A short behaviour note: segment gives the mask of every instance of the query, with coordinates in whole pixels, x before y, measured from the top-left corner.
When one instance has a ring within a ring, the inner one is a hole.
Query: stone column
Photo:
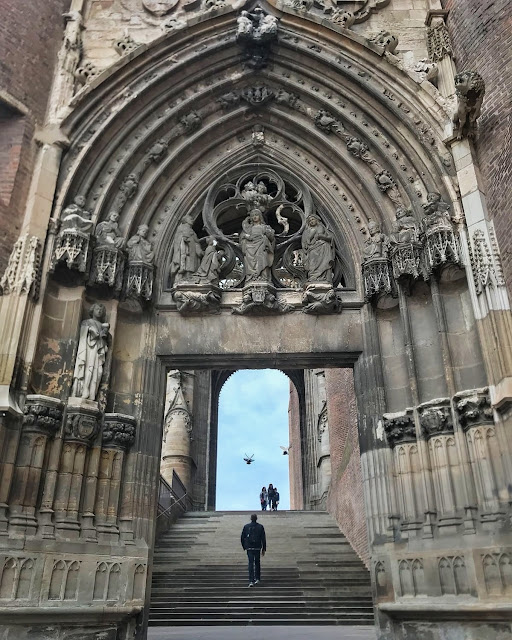
[[[59,400],[41,395],[28,395],[25,404],[21,441],[18,451],[10,501],[10,534],[34,535],[37,529],[36,508],[48,441],[54,436],[61,426],[63,411],[63,405]]]
[[[172,374],[177,381],[174,397],[171,402],[165,418],[161,470],[162,475],[168,483],[172,486],[172,472],[175,471],[186,488],[189,490],[193,461],[191,455],[192,421],[192,415],[184,394],[184,372],[178,371]]]

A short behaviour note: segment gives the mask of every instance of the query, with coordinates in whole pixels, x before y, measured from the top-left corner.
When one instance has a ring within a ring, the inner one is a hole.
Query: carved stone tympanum
[[[106,321],[106,310],[104,305],[98,303],[91,306],[89,313],[90,317],[82,322],[73,377],[72,396],[85,399],[96,400],[103,373],[104,366],[108,349],[109,329],[110,325]]]

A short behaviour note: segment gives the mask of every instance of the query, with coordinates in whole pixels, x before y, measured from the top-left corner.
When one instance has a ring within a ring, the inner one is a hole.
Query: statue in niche
[[[138,227],[136,234],[129,239],[127,243],[128,259],[130,263],[135,262],[143,263],[147,265],[153,265],[154,255],[153,246],[151,242],[146,239],[149,229],[148,225],[144,224]]]
[[[398,244],[416,242],[418,238],[418,226],[411,210],[404,207],[399,207],[396,212],[396,221],[392,224],[393,232],[390,236],[390,241],[394,244]]]
[[[445,226],[452,228],[450,212],[450,205],[443,201],[441,195],[436,192],[427,193],[427,203],[423,205],[425,216],[423,223],[426,227]]]
[[[308,281],[322,282],[331,284],[333,280],[333,270],[335,255],[334,239],[332,234],[323,224],[317,216],[313,215],[309,215],[307,219],[306,228],[302,235],[301,241],[303,252],[303,264],[308,277]]]
[[[263,281],[270,282],[271,278],[271,268],[274,258],[275,236],[273,229],[265,223],[260,209],[253,209],[243,223],[243,231],[240,235],[240,245],[243,253],[246,277],[246,283],[253,281]]]
[[[89,313],[90,317],[81,323],[79,342],[73,377],[71,396],[95,401],[101,381],[108,348],[109,329],[110,325],[106,321],[106,310],[104,305],[98,303],[91,306]]]
[[[91,215],[90,211],[85,209],[86,200],[84,196],[78,195],[74,199],[73,203],[67,206],[64,210],[61,217],[61,231],[68,230],[83,233],[88,233],[92,230],[93,223],[90,219]]]
[[[216,240],[213,236],[208,236],[206,240],[207,244],[206,248],[199,267],[196,273],[197,279],[199,284],[213,284],[218,285],[220,275],[220,271],[222,267],[222,260],[225,255],[224,249],[220,248]]]
[[[96,245],[99,248],[107,247],[108,248],[122,249],[124,244],[124,239],[119,228],[118,222],[119,218],[119,212],[113,211],[108,214],[107,220],[98,224],[95,231]]]
[[[179,224],[173,244],[171,262],[171,275],[174,283],[185,282],[196,282],[195,274],[198,270],[203,253],[197,236],[192,227],[193,221],[187,214]]]
[[[377,222],[370,220],[368,224],[369,237],[366,239],[364,249],[363,247],[363,252],[365,260],[377,258],[385,258],[387,253],[387,237],[381,231],[381,227]]]

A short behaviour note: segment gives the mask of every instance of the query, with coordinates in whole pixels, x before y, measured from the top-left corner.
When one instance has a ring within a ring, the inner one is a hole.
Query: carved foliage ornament
[[[424,434],[427,439],[436,435],[453,433],[453,423],[449,401],[442,404],[428,404],[419,407],[420,423]]]
[[[114,413],[104,415],[104,423],[102,437],[103,446],[107,448],[116,448],[126,450],[132,446],[135,440],[136,430],[136,420],[130,416]]]
[[[482,388],[460,393],[455,396],[456,407],[460,423],[464,430],[483,424],[491,424],[494,422],[493,417],[493,411],[491,405],[489,393],[487,388]]]
[[[413,416],[412,413],[406,412],[405,413],[395,414],[384,414],[383,421],[384,429],[390,446],[393,447],[397,444],[404,442],[416,442],[416,434]]]
[[[29,395],[24,409],[23,424],[23,430],[26,432],[33,432],[42,433],[46,435],[53,435],[59,428],[62,422],[63,410],[63,406],[61,402],[53,398],[39,395]]]

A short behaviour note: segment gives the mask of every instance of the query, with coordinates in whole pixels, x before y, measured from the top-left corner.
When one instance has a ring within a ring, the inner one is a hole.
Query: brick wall
[[[363,486],[357,424],[357,410],[352,369],[326,369],[326,389],[331,458],[332,476],[327,502],[327,508],[353,547],[367,565],[369,561],[369,552],[365,513]]]
[[[70,0],[31,0],[27,2],[0,0],[0,274],[3,272],[13,245],[18,236],[24,210],[36,149],[33,139],[33,133],[44,121],[57,53],[62,39],[63,27],[62,13],[66,10]],[[20,106],[19,110],[11,108],[13,104]]]
[[[481,117],[478,122],[479,130],[476,149],[488,202],[489,212],[493,219],[502,257],[505,276],[510,295],[512,295],[512,217],[510,213],[512,197],[512,3],[508,0],[443,0],[443,7],[450,10],[447,22],[452,39],[457,70],[474,70],[479,72],[485,81],[486,89]]]

